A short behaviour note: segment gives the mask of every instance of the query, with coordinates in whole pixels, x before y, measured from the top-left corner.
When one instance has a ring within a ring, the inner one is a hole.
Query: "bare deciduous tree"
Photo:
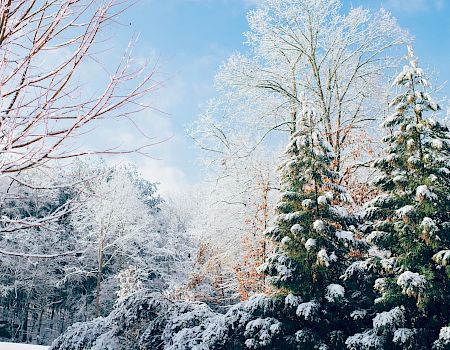
[[[14,187],[30,185],[21,181],[18,175],[29,169],[51,164],[55,161],[93,153],[105,153],[144,152],[150,141],[135,149],[104,148],[99,150],[80,149],[77,138],[91,130],[96,121],[103,122],[113,118],[128,120],[133,124],[132,115],[148,107],[141,100],[148,93],[159,86],[154,79],[154,68],[146,64],[140,65],[130,56],[134,44],[129,45],[113,67],[97,59],[106,57],[100,53],[109,45],[101,36],[106,26],[116,20],[129,4],[121,0],[0,0],[0,178],[2,182],[2,202],[13,195]],[[45,218],[16,221],[16,218],[2,217],[2,228],[15,229],[31,225],[42,225],[63,215],[67,208],[61,208]]]

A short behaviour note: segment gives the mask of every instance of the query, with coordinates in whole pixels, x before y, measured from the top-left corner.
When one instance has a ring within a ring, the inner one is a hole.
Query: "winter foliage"
[[[345,14],[340,0],[266,0],[248,15],[247,54],[233,54],[216,75],[220,94],[188,132],[206,153],[202,160],[209,166],[204,183],[162,198],[156,184],[144,179],[132,164],[112,165],[94,157],[65,164],[63,154],[47,168],[41,150],[22,159],[11,157],[8,146],[0,158],[0,340],[50,345],[50,350],[246,350],[331,350],[450,350],[450,131],[440,117],[441,106],[433,99],[433,88],[410,45],[405,64],[387,90],[383,80],[395,61],[395,48],[410,40],[388,12],[353,8]],[[380,150],[369,152],[361,130],[381,122],[372,139],[382,135]],[[389,106],[383,106],[383,97],[389,96]],[[279,143],[287,144],[281,152]]]

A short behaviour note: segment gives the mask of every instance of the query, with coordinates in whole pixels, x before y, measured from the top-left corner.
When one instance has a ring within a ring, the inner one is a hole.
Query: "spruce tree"
[[[286,333],[292,335],[290,344],[295,348],[309,349],[328,348],[327,346],[342,347],[351,324],[348,298],[340,277],[349,263],[349,253],[360,243],[355,238],[355,233],[348,229],[352,219],[341,205],[349,200],[345,188],[339,185],[340,175],[331,169],[334,156],[333,151],[316,127],[318,117],[308,103],[304,101],[302,117],[298,122],[296,131],[291,135],[285,154],[285,159],[279,168],[281,176],[281,195],[275,209],[277,215],[273,226],[266,231],[267,236],[274,242],[275,249],[261,269],[268,277],[268,280],[277,288],[279,297],[285,297],[285,304],[294,309],[290,314],[288,306],[281,314]]]
[[[392,99],[390,106],[396,111],[384,120],[383,125],[387,134],[385,138],[386,154],[374,163],[381,175],[373,182],[382,193],[368,207],[367,218],[373,221],[372,231],[367,237],[368,242],[376,246],[384,256],[380,261],[380,275],[373,286],[379,293],[374,309],[377,313],[373,320],[373,328],[350,338],[347,342],[349,349],[450,349],[450,332],[448,327],[450,320],[450,140],[448,128],[434,119],[434,115],[440,108],[427,92],[428,84],[413,52],[410,48],[408,54],[409,63],[393,82],[402,91]]]

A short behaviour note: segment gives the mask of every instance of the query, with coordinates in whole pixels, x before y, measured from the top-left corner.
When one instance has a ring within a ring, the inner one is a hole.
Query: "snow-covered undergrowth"
[[[28,344],[8,343],[0,342],[0,350],[47,350],[48,348],[47,346],[33,345]]]
[[[101,317],[85,323],[77,323],[67,329],[65,333],[53,342],[50,350],[88,350],[123,349],[132,350],[145,349],[166,350],[189,349],[237,349],[258,348],[262,346],[274,346],[273,349],[279,349],[277,342],[281,340],[283,324],[273,317],[278,316],[275,310],[286,304],[284,299],[273,299],[262,296],[256,296],[245,302],[232,306],[225,314],[215,313],[205,304],[180,301],[171,301],[158,294],[140,291],[120,301],[115,307],[112,313],[106,317]],[[296,308],[287,307],[294,313]]]

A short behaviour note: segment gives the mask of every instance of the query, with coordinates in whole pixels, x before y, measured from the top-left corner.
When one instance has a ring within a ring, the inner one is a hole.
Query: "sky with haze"
[[[133,155],[130,159],[136,163],[146,178],[161,183],[160,187],[163,193],[175,191],[189,184],[198,183],[201,179],[201,172],[196,161],[198,154],[193,142],[185,133],[186,126],[196,119],[207,100],[215,95],[213,80],[221,64],[233,53],[239,51],[245,52],[243,32],[247,31],[246,13],[257,5],[260,0],[141,0],[120,17],[120,24],[115,26],[109,34],[113,47],[124,48],[131,37],[138,35],[138,40],[134,50],[135,57],[158,63],[158,79],[164,82],[162,87],[148,98],[148,103],[163,112],[149,111],[137,119],[143,131],[148,135],[168,140],[152,149],[151,154],[154,159]],[[344,9],[354,5],[375,8],[382,6],[391,12],[397,18],[400,25],[415,37],[415,51],[425,69],[434,70],[440,74],[435,77],[436,82],[444,83],[450,76],[450,0],[344,0]],[[125,145],[134,143],[141,136],[136,131],[109,126],[105,134]],[[446,96],[450,96],[450,87],[447,83],[443,91]]]

